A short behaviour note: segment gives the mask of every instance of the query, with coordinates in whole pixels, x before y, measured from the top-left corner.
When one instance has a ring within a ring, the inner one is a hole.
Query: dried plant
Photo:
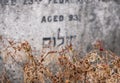
[[[77,56],[80,56],[73,48],[72,44],[66,46],[60,50],[55,50],[47,52],[47,50],[45,53],[45,51],[40,54],[40,56],[37,56],[33,55],[33,52],[30,44],[26,41],[17,43],[12,40],[7,40],[8,45],[4,45],[4,49],[1,50],[1,56],[4,62],[4,64],[11,63],[9,64],[16,63],[22,67],[23,67],[24,81],[24,83],[46,83],[46,79],[48,82],[48,80],[52,83],[120,83],[120,57],[116,55],[110,51],[103,48],[103,44],[102,42],[98,40],[97,42],[93,44],[93,50],[90,52],[86,54],[87,55],[80,59],[77,58]],[[46,59],[52,56],[56,60],[56,64],[58,67],[58,69],[55,74],[47,65],[46,67],[46,62],[50,59]],[[1,83],[10,83],[6,73],[3,73],[1,77]],[[1,40],[4,38],[0,37]],[[23,65],[19,64],[22,63],[23,63]],[[56,55],[56,59],[55,57]]]
[[[3,69],[3,71],[0,77],[0,83],[11,83],[6,73],[6,69]]]

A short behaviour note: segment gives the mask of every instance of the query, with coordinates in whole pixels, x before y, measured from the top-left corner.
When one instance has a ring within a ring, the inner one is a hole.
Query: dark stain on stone
[[[82,37],[86,34],[82,33],[81,36]]]
[[[20,18],[17,16],[15,19],[15,21],[19,20]]]
[[[108,2],[112,0],[110,0],[101,0],[104,2]]]
[[[86,48],[87,52],[90,52],[92,49],[92,45],[90,44],[88,44],[87,49]]]
[[[33,37],[31,40],[34,41]]]
[[[30,23],[29,26],[32,26]]]
[[[5,30],[5,27],[1,28],[4,30]]]
[[[120,47],[120,41],[119,43],[120,39],[120,36],[119,38],[120,33],[120,29],[118,29],[119,26],[117,24],[115,28],[114,26],[114,30],[109,31],[108,35],[106,36],[104,42],[105,40],[105,45],[106,49],[108,49],[115,53],[119,55],[120,53],[119,49],[120,49],[119,45]]]
[[[112,0],[118,4],[120,4],[120,0]]]
[[[14,69],[13,72],[15,72]]]
[[[2,60],[1,56],[0,55],[0,60]]]
[[[91,28],[92,36],[94,38],[96,38],[100,33],[100,27],[96,25],[95,26]]]
[[[111,23],[111,20],[109,16],[108,18],[104,19],[106,20],[106,24],[108,27]]]

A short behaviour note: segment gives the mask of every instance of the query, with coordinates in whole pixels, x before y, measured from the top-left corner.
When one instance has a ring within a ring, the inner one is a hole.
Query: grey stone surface
[[[15,40],[16,41],[21,41],[25,40],[29,41],[33,49],[37,50],[41,50],[43,47],[43,38],[51,38],[52,43],[50,46],[54,49],[58,49],[67,44],[71,42],[78,53],[81,47],[82,49],[83,56],[87,51],[91,51],[92,43],[97,40],[102,40],[106,49],[109,49],[119,55],[120,55],[120,0],[78,0],[82,2],[77,2],[77,0],[69,0],[67,1],[71,1],[69,3],[64,0],[64,3],[58,2],[61,0],[32,0],[34,1],[32,4],[31,0],[15,0],[18,2],[12,2],[12,0],[9,0],[9,3],[5,2],[3,2],[7,0],[0,0],[0,35],[3,35],[5,39],[6,38],[11,38]],[[20,67],[14,64],[10,65],[13,67],[9,68],[8,64],[6,64],[6,67],[10,76],[11,74],[12,76],[13,77],[9,76],[11,80],[18,79],[12,83],[22,83],[20,79],[24,79],[21,72],[18,76],[17,74],[22,71],[20,71]],[[46,45],[50,41],[47,41],[47,43],[45,42]],[[5,48],[0,46],[0,49]],[[46,20],[43,18],[47,18]],[[1,65],[1,60],[0,63]]]
[[[82,45],[83,51],[84,53],[89,50],[90,44],[96,40],[99,39],[104,41],[105,43],[105,47],[113,51],[118,54],[120,54],[119,48],[120,42],[119,44],[120,36],[119,38],[120,30],[120,22],[119,24],[120,18],[120,9],[119,0],[88,0],[82,1],[82,0],[78,3],[77,4],[77,0],[73,1],[74,0],[67,0],[70,2],[69,3],[64,0],[64,3],[60,3],[59,0],[55,0],[37,1],[30,2],[30,0],[26,1],[27,0],[16,0],[16,3],[10,0],[8,4],[7,2],[5,6],[5,2],[1,0],[0,13],[0,33],[3,35],[7,36],[7,38],[12,38],[19,41],[25,40],[29,41],[33,48],[38,50],[43,48],[43,38],[48,37],[52,38],[55,37],[56,39],[56,48],[63,40],[61,39],[57,39],[58,30],[60,27],[60,33],[59,33],[62,38],[63,35],[64,39],[64,41],[62,46],[66,45],[71,40],[66,38],[66,32],[68,37],[76,35],[75,36],[77,37],[72,39],[72,43],[73,43],[75,47],[79,45],[80,48]],[[60,17],[60,16],[64,16],[64,18],[61,22]],[[51,46],[55,47],[54,46],[54,40],[52,39],[53,44]],[[47,22],[49,21],[46,19],[52,20],[51,22]],[[45,22],[44,17],[45,15],[46,20]],[[72,19],[73,20],[71,22],[70,19]],[[50,19],[47,17],[51,17]]]

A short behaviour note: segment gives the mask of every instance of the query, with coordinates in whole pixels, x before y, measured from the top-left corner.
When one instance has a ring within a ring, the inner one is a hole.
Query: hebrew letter
[[[58,30],[58,34],[57,37],[58,35],[57,39],[60,40],[61,40],[61,43],[57,46],[62,46],[60,45],[64,44],[64,37],[60,37],[60,27]]]
[[[70,36],[70,43],[72,43],[72,39],[77,37],[76,36],[75,34],[74,36]]]
[[[54,41],[53,45],[55,48],[56,44],[56,39],[57,38],[53,37],[53,41]]]
[[[49,37],[45,38],[43,38],[43,47],[45,48],[49,48],[51,43],[51,38]],[[47,41],[47,45],[46,43]]]

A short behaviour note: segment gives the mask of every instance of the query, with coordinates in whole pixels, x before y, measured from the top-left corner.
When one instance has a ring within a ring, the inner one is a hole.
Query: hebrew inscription
[[[64,36],[60,36],[60,33],[61,29],[59,28],[57,32],[57,37],[44,37],[43,40],[43,47],[45,48],[49,48],[51,45],[51,43],[53,47],[57,47],[56,46],[58,47],[66,43],[67,44],[71,44],[72,43],[72,39],[73,41],[76,37],[76,35],[74,35],[66,36],[68,35]],[[59,43],[56,42],[61,42]],[[69,42],[68,43],[68,41],[69,41]]]

